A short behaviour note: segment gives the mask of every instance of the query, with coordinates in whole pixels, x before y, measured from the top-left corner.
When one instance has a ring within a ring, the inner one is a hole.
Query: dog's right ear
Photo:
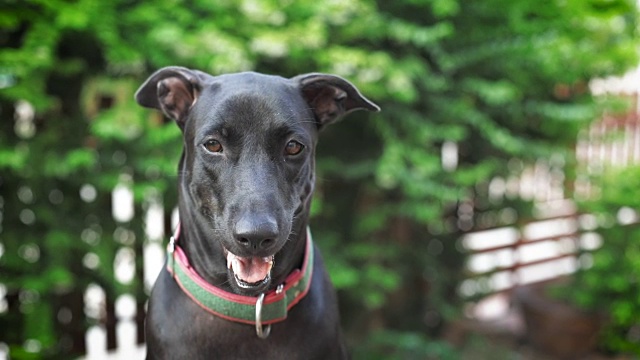
[[[175,120],[181,129],[183,129],[190,109],[196,102],[202,89],[204,81],[211,76],[202,72],[181,67],[166,67],[157,71],[148,78],[140,87],[135,94],[135,98],[138,103],[144,107],[153,108],[160,110],[167,116]]]

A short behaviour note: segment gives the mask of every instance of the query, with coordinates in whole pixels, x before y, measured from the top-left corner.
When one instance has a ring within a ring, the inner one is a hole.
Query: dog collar
[[[179,224],[168,245],[167,270],[171,273],[183,292],[202,308],[212,314],[227,320],[256,326],[256,331],[259,337],[266,338],[269,334],[270,324],[286,320],[288,311],[302,299],[308,292],[311,283],[313,268],[313,242],[308,228],[305,255],[301,269],[296,269],[274,290],[264,293],[257,297],[243,296],[223,290],[208,283],[194,271],[181,247],[177,244],[180,232]],[[269,325],[267,328],[263,329],[263,325]]]

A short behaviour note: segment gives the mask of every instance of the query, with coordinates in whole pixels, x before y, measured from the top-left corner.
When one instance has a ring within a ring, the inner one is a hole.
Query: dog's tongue
[[[227,256],[227,261],[228,267],[233,271],[237,278],[249,284],[252,284],[260,282],[264,280],[268,277],[273,265],[273,257],[267,257],[263,258],[257,257],[245,258],[237,256],[229,252]]]

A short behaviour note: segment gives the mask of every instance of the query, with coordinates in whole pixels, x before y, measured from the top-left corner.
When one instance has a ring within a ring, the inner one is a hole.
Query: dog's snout
[[[239,219],[234,228],[234,236],[236,241],[241,245],[254,251],[263,250],[267,250],[276,243],[276,239],[278,235],[278,226],[276,220],[268,216],[252,215],[245,215]]]

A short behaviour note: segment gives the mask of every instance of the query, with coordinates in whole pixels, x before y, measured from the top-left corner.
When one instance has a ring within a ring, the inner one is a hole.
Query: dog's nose
[[[278,226],[275,220],[269,216],[249,215],[245,215],[236,223],[234,231],[234,236],[237,242],[243,246],[255,250],[265,250],[274,245],[278,234]]]

